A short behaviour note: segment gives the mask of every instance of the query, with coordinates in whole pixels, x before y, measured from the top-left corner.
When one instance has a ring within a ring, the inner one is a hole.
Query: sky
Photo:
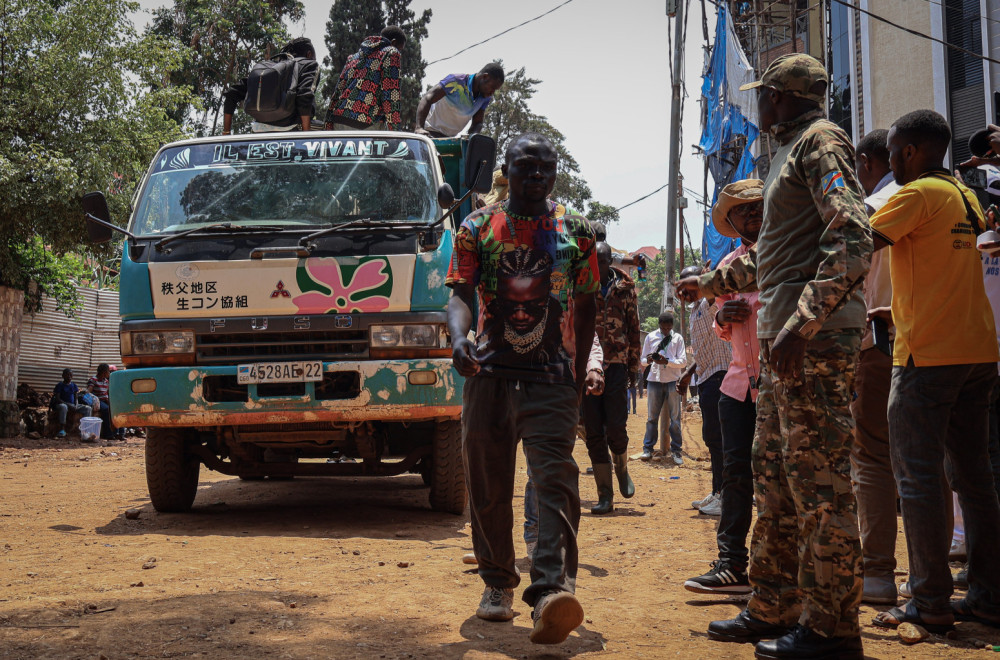
[[[645,0],[574,0],[547,16],[450,59],[427,68],[424,86],[434,84],[450,73],[472,73],[493,59],[502,59],[508,71],[524,66],[528,75],[541,81],[531,107],[565,135],[567,149],[576,158],[596,200],[618,208],[668,183],[670,104],[670,75],[668,31],[672,37],[673,23],[665,15],[665,3]],[[418,15],[427,7],[433,11],[428,37],[422,42],[423,58],[431,63],[560,5],[565,0],[413,0],[411,7]],[[699,102],[704,49],[700,3],[690,3],[684,65],[687,96],[684,105],[682,145],[682,171],[685,187],[702,194],[703,160],[691,153],[700,136]],[[633,250],[646,245],[665,246],[667,189],[621,211],[621,222],[608,228],[608,240],[615,248]],[[326,54],[324,36],[331,0],[304,0],[305,20],[289,26],[292,36],[307,36],[314,42],[320,61]],[[689,207],[684,216],[693,244],[700,248],[704,210],[688,192]],[[143,11],[168,3],[164,0],[142,0]],[[141,13],[135,20],[142,27],[148,20],[148,13]],[[709,13],[709,33],[714,35],[714,13]]]

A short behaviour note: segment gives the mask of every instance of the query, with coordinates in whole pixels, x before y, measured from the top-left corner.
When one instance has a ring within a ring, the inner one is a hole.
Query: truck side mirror
[[[110,227],[110,214],[106,198],[101,191],[87,193],[82,199],[82,205],[87,225],[88,239],[91,244],[97,244],[109,242],[112,238],[113,231]]]
[[[455,202],[455,193],[449,184],[445,183],[438,188],[437,195],[437,199],[440,206],[446,209],[450,207]]]
[[[492,138],[481,134],[475,134],[470,137],[465,158],[465,184],[468,189],[478,193],[488,193],[492,187],[492,173],[495,167],[496,151],[496,143]]]

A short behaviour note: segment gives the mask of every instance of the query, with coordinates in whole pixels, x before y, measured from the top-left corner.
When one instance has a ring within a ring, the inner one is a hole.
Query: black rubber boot
[[[619,488],[621,495],[626,498],[630,498],[634,496],[635,492],[634,484],[629,475],[627,465],[628,461],[628,457],[626,453],[612,455],[614,470],[618,480]]]
[[[599,500],[597,505],[591,508],[591,513],[595,515],[607,514],[613,511],[612,465],[610,463],[594,465],[594,476],[597,487]]]

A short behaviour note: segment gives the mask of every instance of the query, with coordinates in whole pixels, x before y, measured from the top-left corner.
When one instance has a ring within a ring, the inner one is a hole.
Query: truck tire
[[[149,428],[145,445],[145,465],[148,491],[154,508],[160,513],[178,513],[190,511],[196,495],[201,461],[187,452],[185,444],[185,431],[181,429]]]
[[[466,504],[466,486],[462,450],[461,421],[444,421],[437,424],[433,436],[433,452],[430,479],[430,506],[435,511],[463,514]]]

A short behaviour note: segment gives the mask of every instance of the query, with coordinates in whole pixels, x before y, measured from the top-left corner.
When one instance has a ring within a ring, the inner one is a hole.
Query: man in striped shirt
[[[692,503],[692,507],[707,515],[719,516],[721,512],[721,504],[718,497],[721,490],[723,459],[722,454],[722,438],[719,416],[719,389],[733,355],[729,344],[718,337],[712,328],[718,308],[714,297],[700,297],[691,311],[690,327],[692,352],[694,360],[677,383],[678,390],[682,393],[689,384],[693,374],[697,375],[698,398],[702,416],[702,438],[710,454],[712,473],[712,491],[705,497]],[[699,276],[704,270],[698,266],[691,266],[681,270],[680,277]]]

